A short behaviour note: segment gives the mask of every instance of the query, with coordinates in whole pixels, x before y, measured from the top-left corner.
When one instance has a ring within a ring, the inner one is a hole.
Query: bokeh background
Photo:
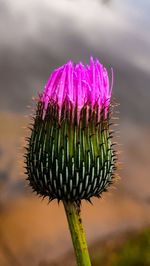
[[[60,0],[0,0],[0,266],[14,265],[19,266],[35,266],[64,265],[68,266],[75,265],[70,237],[62,204],[58,205],[55,201],[49,204],[47,200],[42,201],[32,194],[25,180],[23,165],[24,139],[27,134],[25,127],[29,124],[29,116],[34,105],[32,98],[41,91],[52,70],[71,59],[77,62],[81,60],[87,64],[91,55],[99,58],[102,63],[109,68],[113,66],[114,74],[114,81],[113,96],[121,104],[118,108],[120,120],[116,131],[120,130],[119,149],[124,153],[119,157],[123,162],[123,166],[120,172],[121,180],[110,193],[106,193],[102,199],[93,201],[93,206],[83,202],[82,209],[82,215],[85,226],[93,264],[99,266],[102,260],[104,265],[117,266],[130,265],[145,266],[150,265],[150,233],[149,229],[150,223],[150,106],[150,22],[150,1],[142,0]]]

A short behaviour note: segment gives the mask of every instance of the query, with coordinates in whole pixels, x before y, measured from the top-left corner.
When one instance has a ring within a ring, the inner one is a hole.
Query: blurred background
[[[120,115],[118,130],[120,130],[119,149],[123,151],[121,158],[124,166],[120,172],[121,179],[115,187],[100,200],[94,199],[93,206],[83,202],[82,209],[82,215],[87,235],[93,265],[118,266],[145,266],[150,265],[150,160],[149,152],[150,148],[150,48],[150,1],[142,0],[60,0],[0,0],[0,266],[14,266],[58,266],[63,264],[70,266],[75,265],[70,237],[62,204],[58,205],[55,201],[49,204],[47,200],[42,201],[32,194],[25,180],[23,164],[24,139],[27,134],[25,128],[30,120],[28,116],[31,111],[27,106],[33,107],[32,97],[36,96],[43,88],[52,70],[71,59],[77,62],[81,60],[85,63],[89,62],[90,55],[98,58],[109,70],[113,66],[114,74],[114,80],[113,97],[121,104],[118,108]]]

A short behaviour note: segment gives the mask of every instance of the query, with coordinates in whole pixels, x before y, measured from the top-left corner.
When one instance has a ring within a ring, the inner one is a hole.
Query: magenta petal
[[[57,69],[52,73],[45,86],[44,91],[41,98],[44,104],[44,109],[46,110],[49,102],[55,102],[58,104],[60,111],[65,101],[70,102],[73,107],[77,109],[79,113],[84,105],[88,105],[93,107],[97,104],[100,111],[103,108],[108,109],[112,92],[112,84],[110,89],[108,73],[106,69],[99,61],[100,60],[95,60],[91,57],[90,61],[90,65],[84,65],[80,62],[79,64],[75,64],[71,61],[61,67]],[[113,74],[112,77],[113,80]]]

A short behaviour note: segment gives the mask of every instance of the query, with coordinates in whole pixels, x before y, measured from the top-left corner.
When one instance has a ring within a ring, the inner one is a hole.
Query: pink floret
[[[44,102],[44,108],[46,112],[46,110],[50,101],[57,102],[60,111],[65,101],[70,102],[72,106],[77,108],[79,113],[83,106],[88,105],[93,107],[96,105],[98,105],[100,111],[103,107],[104,108],[108,109],[110,102],[111,95],[112,91],[112,85],[110,89],[108,73],[105,67],[97,60],[95,60],[91,57],[90,61],[90,65],[84,65],[81,63],[75,64],[71,61],[61,67],[57,69],[52,73],[45,86],[44,91],[41,98],[42,102]]]

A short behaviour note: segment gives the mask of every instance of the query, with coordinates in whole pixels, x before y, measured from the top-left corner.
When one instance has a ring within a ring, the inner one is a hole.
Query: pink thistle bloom
[[[95,60],[91,57],[89,66],[81,63],[75,64],[71,61],[57,69],[50,76],[45,86],[44,91],[39,97],[33,122],[31,126],[31,135],[27,140],[26,155],[25,153],[26,163],[26,171],[29,183],[33,190],[39,195],[43,197],[48,197],[50,201],[56,199],[63,202],[64,204],[75,249],[76,249],[77,261],[83,265],[91,265],[86,248],[85,240],[79,215],[80,211],[80,204],[83,199],[91,202],[92,197],[101,197],[102,193],[107,191],[108,187],[112,184],[115,177],[114,172],[116,169],[116,150],[114,152],[112,140],[113,134],[110,121],[113,108],[110,104],[112,89],[110,85],[107,70],[98,60]]]
[[[68,106],[71,106],[77,110],[78,116],[80,115],[81,109],[85,106],[89,106],[93,110],[96,105],[98,107],[98,111],[105,110],[105,116],[107,115],[109,104],[110,106],[110,100],[112,92],[112,85],[110,89],[108,73],[105,67],[97,60],[94,60],[91,56],[90,65],[84,65],[81,63],[75,64],[71,61],[57,69],[52,73],[47,82],[43,93],[40,100],[44,103],[44,109],[43,118],[44,118],[49,102],[54,102],[58,104],[59,108],[59,114],[61,113],[62,107],[67,101]]]
[[[44,92],[39,97],[28,146],[26,155],[28,180],[34,191],[43,196],[48,196],[50,200],[55,199],[80,203],[82,199],[90,200],[92,196],[99,197],[103,193],[112,182],[114,175],[116,155],[113,150],[112,141],[112,134],[110,121],[112,110],[110,107],[112,88],[109,84],[108,74],[106,68],[97,60],[91,58],[89,66],[81,63],[75,64],[71,61],[57,69],[52,73],[45,86]]]

